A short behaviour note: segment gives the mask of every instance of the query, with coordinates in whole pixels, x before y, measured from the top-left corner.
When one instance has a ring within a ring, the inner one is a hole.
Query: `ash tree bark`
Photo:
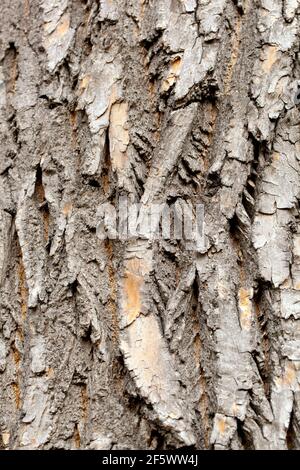
[[[300,447],[300,350],[299,105],[299,7],[298,0],[3,0],[0,37],[0,135],[0,447],[8,449],[163,449],[190,446],[200,449],[296,449]],[[171,204],[180,199],[205,205],[206,250],[198,251],[185,250],[181,241],[98,239],[96,209],[101,204],[114,203],[123,195],[147,208],[154,203]]]

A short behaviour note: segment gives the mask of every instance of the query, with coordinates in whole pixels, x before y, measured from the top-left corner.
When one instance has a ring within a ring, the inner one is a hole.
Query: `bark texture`
[[[12,449],[137,449],[160,449],[194,446],[199,449],[300,449],[300,291],[299,158],[300,142],[299,85],[299,1],[287,0],[2,0],[0,43],[0,118],[1,145],[0,168],[0,447]],[[121,194],[147,205],[157,201],[171,204],[179,198],[205,204],[207,248],[203,253],[184,250],[181,242],[155,241],[100,241],[96,233],[96,208],[100,203],[115,202]]]

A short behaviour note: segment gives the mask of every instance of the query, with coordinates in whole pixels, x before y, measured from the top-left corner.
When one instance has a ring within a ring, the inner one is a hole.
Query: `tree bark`
[[[184,446],[200,449],[300,449],[300,328],[299,123],[299,1],[293,0],[3,0],[0,37],[0,121],[1,143],[0,176],[0,447],[8,449],[172,449]],[[97,206],[108,202],[115,205],[121,195],[146,207],[157,202],[171,204],[180,199],[204,204],[206,248],[200,251],[186,250],[182,242],[163,240],[101,240],[97,235]]]

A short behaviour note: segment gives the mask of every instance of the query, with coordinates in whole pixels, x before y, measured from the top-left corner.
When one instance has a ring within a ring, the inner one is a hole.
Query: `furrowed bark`
[[[300,308],[299,148],[300,134],[299,4],[298,0],[3,0],[0,36],[0,411],[0,449],[171,449],[187,446],[199,449],[300,449]],[[146,239],[141,231],[134,240],[100,239],[97,234],[98,208],[101,204],[115,204],[122,196],[141,204],[141,221],[151,205],[187,201],[204,205],[206,245],[200,250],[187,250],[181,241]]]

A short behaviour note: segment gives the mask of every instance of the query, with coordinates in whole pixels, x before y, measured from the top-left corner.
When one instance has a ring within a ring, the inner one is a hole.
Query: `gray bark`
[[[299,2],[295,0],[3,0],[0,36],[0,122],[1,144],[0,169],[0,447],[8,449],[161,449],[193,446],[198,449],[300,449],[300,340],[299,111]],[[100,240],[96,234],[98,205],[106,202],[115,203],[123,194],[147,207],[154,202],[173,202],[180,198],[204,204],[207,246],[203,252],[185,250],[180,242],[133,240]]]

